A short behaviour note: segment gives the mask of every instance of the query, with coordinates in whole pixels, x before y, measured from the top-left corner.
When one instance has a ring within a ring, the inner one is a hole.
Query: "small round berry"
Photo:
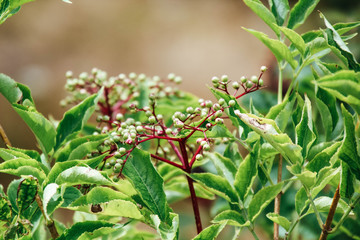
[[[156,122],[156,118],[154,116],[150,116],[148,119],[148,120],[151,124],[155,124]]]
[[[103,116],[102,115],[98,115],[96,119],[97,122],[101,122],[103,120]]]
[[[228,103],[228,104],[230,107],[234,107],[236,103],[236,101],[234,100],[230,100]]]
[[[145,114],[148,118],[149,117],[153,115],[151,111],[146,111]]]
[[[163,115],[161,114],[159,114],[155,117],[159,120],[163,120]]]
[[[207,100],[206,102],[205,100],[205,105],[207,108],[211,108],[213,105],[213,104],[211,100]]]
[[[114,158],[111,158],[109,162],[110,165],[113,166],[115,165],[116,161]]]
[[[172,130],[169,128],[168,127],[165,131],[165,132],[167,135],[171,135],[172,134]]]
[[[145,129],[141,126],[137,126],[136,129],[137,132],[141,132]]]
[[[209,144],[205,144],[203,147],[204,150],[206,151],[210,150],[210,145]]]
[[[254,85],[253,82],[249,81],[247,81],[245,86],[248,88],[250,88]]]
[[[241,83],[244,83],[242,84],[246,83],[247,79],[245,76],[242,76],[240,79]]]
[[[250,81],[256,84],[258,81],[258,77],[254,75],[253,75],[250,80],[252,80]]]
[[[224,122],[224,120],[220,118],[216,118],[215,121],[217,124],[223,124]]]
[[[84,79],[88,78],[88,73],[84,72],[82,72],[79,76],[80,79]]]
[[[222,98],[218,100],[218,103],[221,105],[219,106],[223,106],[225,104],[225,100]]]
[[[212,124],[211,123],[207,123],[206,126],[207,130],[208,129],[212,127]]]
[[[125,154],[127,150],[125,149],[127,148],[122,147],[119,149],[119,153],[122,155]]]
[[[168,79],[172,81],[175,79],[176,75],[173,73],[169,73],[168,75]]]
[[[116,120],[120,121],[124,119],[124,115],[120,113],[119,113],[117,114],[116,115]]]
[[[194,108],[192,107],[188,107],[186,110],[187,113],[192,114],[194,113]]]
[[[203,159],[203,155],[201,154],[197,154],[195,158],[196,160],[200,160]]]
[[[106,169],[110,169],[111,167],[110,163],[106,162],[108,163],[105,163],[105,167]]]
[[[182,82],[182,78],[180,76],[176,76],[174,80],[174,81],[176,84],[180,84]]]
[[[72,78],[73,76],[73,72],[71,71],[67,71],[65,75],[67,79],[68,78]]]
[[[218,84],[219,82],[219,78],[215,76],[213,77],[212,78],[212,83],[214,84]]]
[[[229,81],[227,80],[229,80],[227,75],[223,75],[221,78],[221,81],[225,83]]]
[[[240,88],[240,84],[237,82],[233,82],[232,87],[237,90],[238,89]]]
[[[137,77],[136,73],[133,72],[129,74],[129,78],[133,80]]]
[[[264,72],[268,69],[267,68],[266,66],[261,66],[260,70],[262,71],[260,72]]]
[[[139,74],[138,79],[140,81],[144,81],[146,79],[146,75],[142,73],[143,74]]]
[[[260,87],[263,86],[264,82],[263,79],[260,79],[258,83],[258,84]]]
[[[110,119],[111,118],[107,115],[104,115],[103,117],[103,121],[109,121]]]

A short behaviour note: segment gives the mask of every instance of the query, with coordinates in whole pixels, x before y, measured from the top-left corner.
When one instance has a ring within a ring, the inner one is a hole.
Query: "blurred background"
[[[38,0],[23,6],[19,12],[0,26],[0,72],[7,74],[17,81],[28,85],[32,91],[38,110],[47,117],[51,115],[56,119],[60,119],[65,110],[59,106],[59,101],[67,95],[63,88],[65,81],[65,71],[72,70],[76,76],[84,71],[90,71],[94,66],[108,72],[110,76],[129,72],[144,73],[149,76],[158,75],[165,78],[170,71],[183,77],[183,83],[180,88],[204,98],[211,98],[207,85],[210,85],[212,76],[228,75],[230,79],[239,80],[241,76],[259,75],[261,65],[266,65],[271,69],[264,76],[269,91],[277,85],[272,69],[274,58],[268,50],[257,39],[241,28],[242,26],[262,31],[272,36],[271,30],[239,0],[184,0],[180,1],[170,0],[109,0],[105,1],[87,0],[73,0],[73,4],[68,4],[58,0]],[[0,96],[0,122],[13,145],[21,148],[36,149],[35,140],[31,132],[13,110],[4,97]],[[319,4],[316,9],[322,11],[330,22],[346,22],[359,20],[360,0],[326,0]],[[300,30],[317,29],[325,26],[315,10],[307,22]],[[0,180],[2,184],[7,185],[7,175],[2,174]],[[358,36],[353,44],[359,44]],[[5,146],[0,139],[0,147]],[[186,215],[181,221],[187,221]],[[193,221],[191,214],[188,221]],[[297,1],[290,1],[292,5]]]

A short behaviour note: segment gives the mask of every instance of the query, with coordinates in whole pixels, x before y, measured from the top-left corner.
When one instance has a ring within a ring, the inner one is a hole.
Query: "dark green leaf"
[[[263,188],[255,194],[249,205],[248,212],[249,219],[252,223],[261,212],[277,195],[282,189],[284,183],[282,182],[275,185],[268,186]]]
[[[141,150],[135,148],[132,152],[132,155],[128,159],[123,170],[123,174],[127,177],[149,209],[155,214],[159,216],[160,220],[164,222],[170,223],[169,214],[169,207],[166,200],[166,196],[164,192],[163,185],[163,180],[156,170],[151,162],[150,158],[150,154]]]
[[[235,191],[234,190],[226,179],[220,176],[210,173],[194,173],[189,176],[195,180],[209,188],[209,190],[214,192],[214,193],[230,202],[234,203],[238,202],[238,198]]]
[[[41,148],[44,153],[49,153],[52,149],[54,147],[55,141],[56,132],[54,127],[52,123],[41,114],[34,109],[36,108],[31,107],[27,107],[17,104],[13,104],[14,109],[21,117],[26,123],[35,135],[38,142]]]
[[[315,156],[306,166],[306,170],[307,169],[313,172],[318,172],[325,167],[330,166],[331,164],[330,159],[335,155],[339,148],[341,144],[341,142],[335,142],[330,146],[324,149],[317,154]]]
[[[69,110],[65,113],[63,118],[60,122],[57,128],[56,142],[55,149],[59,149],[58,148],[68,136],[76,133],[82,129],[94,111],[99,98],[103,92],[102,88],[98,93],[88,97],[79,104]]]
[[[93,232],[96,230],[106,227],[115,228],[120,226],[120,225],[104,221],[87,221],[83,222],[80,222],[76,223],[70,228],[65,230],[64,233],[56,240],[76,240],[80,238],[82,234],[89,232]]]
[[[11,221],[11,208],[6,198],[2,196],[0,196],[0,221],[4,221],[8,222]]]
[[[256,143],[253,149],[241,163],[236,173],[234,185],[238,195],[241,200],[244,201],[247,195],[250,191],[252,187],[252,185],[257,175],[258,156],[259,152],[259,143]]]
[[[17,201],[16,201],[19,212],[21,212],[28,208],[32,203],[35,199],[35,197],[37,193],[37,185],[38,183],[35,177],[29,176],[31,177],[27,177],[20,182],[17,192]]]
[[[293,57],[290,51],[286,45],[282,42],[278,40],[269,38],[267,35],[261,32],[250,29],[248,29],[244,28],[244,29],[252,34],[261,41],[269,48],[276,58],[279,64],[282,60],[283,60],[287,61],[291,66],[294,70],[297,66],[297,62]]]
[[[16,202],[17,196],[17,191],[20,184],[20,182],[24,179],[16,179],[12,181],[11,181],[9,185],[8,186],[7,191],[7,195],[10,202],[11,207],[14,212],[18,213],[18,210]]]
[[[222,230],[225,227],[226,223],[225,221],[224,223],[220,224],[215,224],[211,225],[203,230],[203,231],[194,238],[192,239],[195,240],[214,240]]]
[[[359,181],[360,179],[360,157],[358,152],[357,151],[357,141],[355,135],[355,129],[354,120],[351,114],[346,110],[344,106],[341,106],[344,119],[345,129],[345,136],[341,147],[339,153],[339,158],[347,164],[351,171],[355,176]]]
[[[5,161],[13,159],[19,158],[32,159],[29,156],[21,152],[10,149],[5,149],[1,148],[0,151],[0,158],[1,158]]]
[[[355,179],[354,175],[351,171],[348,165],[343,160],[341,163],[342,170],[341,172],[340,191],[340,195],[341,197],[350,199],[354,193],[354,187]]]
[[[286,18],[290,8],[289,5],[288,0],[270,0],[269,2],[271,11],[274,16],[275,16],[277,24],[280,26],[282,26]]]
[[[240,153],[239,152],[239,148],[236,142],[229,142],[227,145],[225,150],[223,154],[224,156],[225,157],[231,159],[235,166],[238,167],[241,161],[242,161],[242,157]]]
[[[270,10],[263,5],[261,1],[257,0],[243,0],[245,4],[261,18],[279,37],[280,33],[279,29],[275,26],[277,23],[277,18],[276,20],[274,16],[270,11]]]
[[[9,147],[10,150],[15,151],[19,153],[22,153],[33,159],[35,159],[40,162],[41,162],[41,158],[39,153],[38,152],[34,150],[22,149],[13,147]]]
[[[312,12],[320,0],[299,0],[291,10],[289,19],[287,27],[291,29],[294,29],[301,25]]]

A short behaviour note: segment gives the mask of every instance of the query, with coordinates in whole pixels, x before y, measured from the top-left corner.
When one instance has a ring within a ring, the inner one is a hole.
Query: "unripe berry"
[[[156,122],[156,118],[154,116],[150,116],[148,119],[148,120],[151,124],[155,124]]]
[[[254,75],[253,75],[250,80],[252,80],[250,81],[256,84],[258,81],[258,77]]]
[[[158,76],[153,76],[153,81],[158,82],[162,79]]]
[[[174,80],[174,81],[176,84],[180,84],[182,82],[182,78],[180,76],[176,76]]]
[[[168,127],[165,131],[165,132],[167,135],[171,135],[172,134],[172,130],[169,128]]]
[[[176,76],[174,73],[170,73],[169,75],[168,73],[168,79],[170,80],[174,80]]]
[[[267,69],[267,67],[265,66],[263,66],[260,68],[261,72],[265,72]]]
[[[103,118],[104,121],[109,121],[110,119],[111,118],[107,115],[104,115]]]
[[[260,79],[258,83],[259,86],[263,86],[264,82],[263,79]]]
[[[137,132],[142,132],[144,130],[142,126],[137,126],[136,129]]]
[[[126,148],[122,147],[119,149],[119,153],[122,155],[126,153]]]
[[[188,107],[186,110],[187,113],[192,114],[194,113],[194,109],[192,107]]]
[[[221,99],[220,98],[218,102],[222,107],[225,103],[225,100],[222,98]]]
[[[215,121],[217,124],[223,124],[224,123],[223,119],[219,118],[216,118]]]
[[[224,75],[221,77],[221,81],[225,83],[228,82],[228,76],[227,75]]]
[[[204,150],[206,151],[210,150],[210,145],[209,144],[205,144],[203,147]]]
[[[200,160],[203,159],[203,155],[201,154],[197,154],[195,158],[196,160]]]
[[[114,151],[114,156],[117,157],[121,157],[122,154],[118,151],[116,151],[115,153]],[[126,153],[126,150],[124,147],[125,151]]]
[[[246,83],[247,79],[245,76],[242,76],[240,79],[241,83],[244,83],[242,84]]]
[[[248,88],[251,88],[253,86],[253,82],[249,81],[247,81],[245,86]]]
[[[207,130],[208,129],[212,127],[212,124],[211,123],[207,123],[206,126]]]
[[[153,115],[151,111],[146,111],[145,114],[148,118],[149,117]]]
[[[71,71],[67,71],[66,74],[66,78],[72,78],[73,76],[73,72]]]
[[[235,100],[230,100],[228,103],[229,106],[231,107],[235,106],[236,102]]]
[[[205,100],[205,105],[207,108],[211,108],[213,104],[211,100],[207,100],[206,102]]]
[[[144,81],[146,79],[146,75],[142,73],[142,75],[141,73],[138,77],[139,81]]]
[[[237,90],[238,88],[239,90],[240,84],[238,82],[233,82],[232,87]]]
[[[158,120],[162,120],[163,119],[163,115],[159,114],[156,116]]]
[[[212,83],[215,84],[219,83],[219,78],[215,76],[212,78]]]
[[[79,76],[80,79],[86,79],[88,76],[89,75],[85,72],[82,72]]]
[[[137,77],[136,73],[133,72],[129,74],[129,78],[133,80]]]

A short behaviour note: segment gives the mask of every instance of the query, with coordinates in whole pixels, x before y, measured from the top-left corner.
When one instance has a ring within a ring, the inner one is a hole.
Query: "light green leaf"
[[[346,162],[342,161],[341,162],[341,172],[340,191],[340,196],[343,196],[341,197],[351,199],[355,191],[354,186],[355,181],[355,177],[351,170]]]
[[[83,234],[87,232],[93,232],[104,227],[114,228],[118,228],[119,226],[120,225],[104,221],[87,221],[83,222],[80,222],[76,223],[69,228],[64,231],[63,234],[56,240],[77,240]]]
[[[56,132],[54,127],[51,122],[38,112],[32,107],[27,107],[17,104],[13,104],[14,109],[26,123],[35,135],[38,142],[41,148],[44,153],[49,153],[54,146],[55,142],[55,138]]]
[[[82,129],[94,111],[99,98],[103,92],[102,88],[98,93],[90,96],[85,99],[79,104],[67,111],[64,115],[63,119],[59,123],[57,130],[55,150],[59,148],[59,147],[68,136],[75,134]]]
[[[214,223],[220,223],[225,221],[228,224],[226,225],[230,225],[240,227],[249,226],[250,224],[250,222],[249,221],[245,221],[245,219],[239,212],[232,210],[226,210],[220,213],[216,216],[214,218],[212,221]]]
[[[279,184],[268,186],[263,188],[255,194],[249,205],[248,212],[249,219],[252,223],[261,212],[277,195],[282,189],[284,182],[277,183]]]
[[[103,174],[97,170],[93,169],[89,167],[80,166],[76,166],[67,169],[61,172],[57,177],[55,181],[58,185],[64,184],[69,186],[81,184],[91,184],[104,185],[108,185],[110,186],[115,184],[105,175],[107,174]]]
[[[225,157],[231,159],[235,166],[238,167],[241,161],[242,161],[242,157],[239,151],[239,147],[236,142],[229,142],[227,145],[225,150],[223,154],[224,156]]]
[[[70,160],[78,159],[82,159],[84,157],[89,153],[90,153],[96,149],[100,144],[104,142],[104,139],[108,136],[106,135],[89,135],[91,136],[86,136],[77,138],[68,142],[64,147],[58,150],[54,157],[56,160],[56,162],[62,162]]]
[[[333,198],[331,198],[326,196],[322,196],[315,199],[314,198],[314,203],[316,208],[318,211],[319,212],[323,212],[328,213],[332,204]],[[339,200],[339,201],[335,211],[336,213],[340,213],[342,214],[347,211],[348,205],[344,200],[340,199]],[[305,215],[307,215],[315,212],[314,211],[312,204],[309,208]]]
[[[47,208],[50,201],[52,197],[56,194],[58,189],[60,186],[55,183],[51,183],[47,185],[43,191],[43,204],[44,214],[48,222],[50,219]]]
[[[178,214],[174,213],[170,213],[169,217],[171,222],[170,223],[172,224],[167,224],[164,222],[163,222],[160,220],[158,215],[151,215],[151,218],[155,227],[155,228],[160,235],[162,240],[169,240],[178,239],[179,229],[179,218]]]
[[[330,159],[335,155],[339,148],[341,144],[341,142],[336,142],[334,143],[328,147],[322,150],[317,154],[315,156],[306,166],[306,170],[307,169],[313,172],[318,172],[325,167],[332,165],[331,164]]]
[[[292,113],[294,104],[296,100],[295,94],[292,94],[281,103],[273,106],[269,111],[267,115],[266,114],[266,118],[275,120],[276,125],[278,126],[281,131],[285,131],[285,129],[288,123]]]
[[[310,148],[316,139],[316,136],[313,130],[312,116],[311,103],[308,97],[305,94],[305,100],[302,112],[301,120],[300,121],[297,125],[295,129],[296,134],[295,139],[295,143],[300,146],[302,147],[302,155],[304,159],[306,159]]]
[[[252,34],[261,41],[269,48],[276,58],[278,63],[279,63],[283,60],[287,61],[291,66],[294,70],[297,66],[297,62],[293,57],[290,51],[286,45],[280,41],[278,40],[269,38],[267,35],[261,32],[250,29],[242,28],[244,29]]]
[[[0,92],[11,104],[16,103],[18,103],[22,98],[22,94],[21,90],[17,87],[17,83],[12,79],[8,76],[4,74],[0,73]]]
[[[289,5],[288,0],[270,0],[269,3],[271,11],[275,17],[276,19],[277,24],[280,26],[282,26],[287,16],[290,9]]]
[[[250,191],[252,187],[252,185],[257,175],[257,171],[259,152],[259,143],[256,143],[254,147],[252,152],[250,152],[247,156],[241,163],[236,173],[234,185],[238,195],[243,202]]]
[[[31,175],[37,178],[38,179],[40,184],[41,184],[46,177],[48,170],[44,165],[37,161],[33,159],[16,158],[18,159],[14,159],[6,161],[0,164],[0,172],[6,173],[18,176],[27,175]]]
[[[298,33],[293,30],[286,27],[279,27],[280,30],[289,40],[296,48],[297,49],[298,49],[302,56],[304,56],[306,47],[305,41],[303,39]]]
[[[136,148],[132,152],[132,154],[126,162],[123,170],[123,174],[127,177],[149,209],[155,214],[159,216],[159,217],[162,222],[171,223],[169,217],[169,208],[164,191],[163,186],[163,180],[156,170],[151,162],[150,158],[150,154]]]
[[[353,71],[346,70],[342,70],[335,73],[331,75],[327,75],[321,78],[315,82],[319,87],[327,91],[334,96],[340,100],[345,102],[351,105],[355,109],[358,114],[360,114],[360,73],[356,73]]]
[[[71,205],[66,208],[77,211],[82,211],[92,213],[109,216],[118,216],[131,218],[140,220],[144,219],[136,204],[132,201],[130,197],[120,192],[112,190],[111,188],[105,187],[94,187],[90,192],[74,201]],[[93,209],[96,204],[96,211]]]
[[[226,225],[226,222],[220,224],[216,224],[210,225],[210,226],[206,228],[194,238],[191,240],[214,240],[223,229]]]
[[[344,139],[339,152],[339,158],[347,164],[351,171],[355,176],[359,181],[360,179],[360,157],[358,152],[357,151],[357,142],[355,133],[355,129],[354,120],[352,116],[346,109],[343,105],[341,106],[344,119],[345,131],[344,136],[345,134]]]
[[[333,25],[334,29],[337,31],[339,35],[342,35],[355,28],[360,26],[360,21],[356,21],[358,22],[339,23],[337,23]]]
[[[21,152],[10,149],[6,149],[2,148],[0,150],[0,158],[1,158],[5,161],[13,159],[19,158],[32,159],[29,156]]]
[[[211,153],[206,155],[207,159],[208,157],[214,165],[216,169],[218,174],[223,177],[232,185],[234,184],[235,175],[237,171],[236,167],[233,162],[229,159],[225,157],[220,154],[215,152],[216,153]]]
[[[280,31],[279,30],[275,25],[277,24],[277,20],[269,9],[263,5],[261,1],[257,0],[243,0],[245,4],[261,18],[276,34],[278,36],[280,35]]]
[[[234,190],[226,179],[220,176],[210,173],[192,173],[194,174],[190,174],[191,178],[203,185],[207,187],[211,191],[212,191],[217,195],[225,199],[230,202],[234,203],[238,202],[238,198]]]
[[[275,223],[279,224],[281,226],[287,231],[290,229],[291,222],[286,218],[276,213],[270,213],[266,214],[267,217],[268,218]]]
[[[276,124],[273,120],[264,118],[260,118],[250,114],[245,114],[237,112],[236,115],[246,124],[262,137],[276,149],[288,162],[292,163],[303,162],[301,154],[302,149],[300,146],[293,144],[289,136],[285,134],[281,133]]]
[[[165,182],[175,177],[179,176],[183,176],[183,171],[180,169],[169,164],[165,163],[159,163],[157,167],[157,170],[159,174],[160,174],[163,179],[164,183]]]
[[[291,29],[294,29],[301,25],[312,12],[320,0],[299,0],[291,10],[289,19],[287,27]]]
[[[105,156],[105,154],[90,159],[84,160],[70,160],[65,162],[61,162],[55,163],[55,164],[51,169],[51,170],[47,176],[46,183],[46,184],[55,182],[56,179],[58,175],[59,175],[65,170],[78,165],[87,165],[93,168],[94,168],[99,165],[104,158]]]

